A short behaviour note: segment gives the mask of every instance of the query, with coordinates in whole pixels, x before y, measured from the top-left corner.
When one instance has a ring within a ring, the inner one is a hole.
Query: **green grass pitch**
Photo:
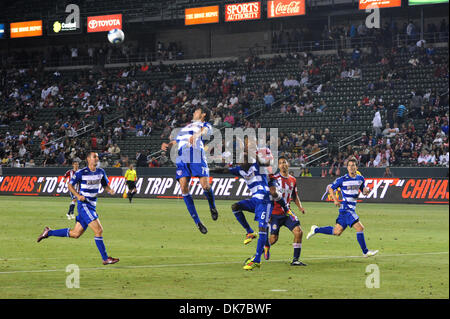
[[[363,258],[354,230],[347,229],[340,237],[317,235],[309,240],[305,239],[311,225],[334,225],[338,210],[330,203],[303,203],[308,213],[301,215],[297,210],[304,232],[302,259],[308,267],[290,267],[293,235],[285,228],[281,229],[279,242],[271,248],[271,261],[263,261],[261,268],[245,272],[241,267],[245,259],[255,254],[256,240],[246,246],[242,245],[245,233],[229,209],[233,201],[218,201],[219,220],[212,221],[206,200],[196,200],[196,206],[203,223],[208,227],[208,234],[204,235],[199,232],[188,213],[182,200],[152,199],[135,199],[130,206],[127,199],[99,198],[98,213],[104,229],[104,241],[109,255],[120,258],[119,264],[103,266],[90,229],[79,240],[53,237],[36,244],[36,239],[46,225],[54,229],[72,227],[75,222],[66,220],[69,198],[38,198],[0,196],[0,203],[0,298],[188,298],[228,299],[233,298],[255,298],[259,299],[286,298],[449,298],[449,213],[447,205],[358,204],[357,211],[365,228],[366,241],[369,249],[380,249],[379,255],[371,258]],[[80,268],[80,288],[66,288],[66,265],[75,264]],[[366,288],[366,267],[373,263],[379,268],[380,288]],[[246,213],[247,220],[253,221],[252,214]],[[256,222],[250,224],[256,229]]]

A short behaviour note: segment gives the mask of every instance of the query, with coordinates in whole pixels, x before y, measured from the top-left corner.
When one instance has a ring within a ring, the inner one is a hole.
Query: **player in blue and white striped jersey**
[[[218,220],[218,213],[216,208],[214,194],[209,179],[209,171],[204,146],[204,138],[209,137],[212,132],[212,126],[208,122],[210,115],[210,111],[205,107],[198,107],[194,110],[192,122],[181,129],[175,139],[168,144],[163,144],[161,149],[165,150],[172,145],[178,144],[178,148],[176,162],[176,178],[180,184],[182,195],[188,210],[190,214],[201,233],[206,234],[208,230],[201,221],[197,213],[192,197],[189,192],[189,185],[191,177],[199,177],[199,180],[209,204],[211,216],[213,220]]]
[[[98,194],[102,185],[109,194],[114,195],[115,191],[108,186],[109,181],[104,170],[96,167],[99,160],[97,152],[89,152],[86,159],[88,166],[77,171],[72,178],[68,185],[69,191],[77,198],[78,210],[78,215],[76,218],[76,223],[73,229],[65,228],[64,229],[52,230],[48,227],[45,227],[43,233],[38,237],[37,242],[52,236],[78,238],[82,235],[88,226],[93,230],[95,237],[95,242],[103,260],[104,265],[117,263],[120,259],[112,258],[107,255],[105,246],[103,242],[103,229],[96,213],[97,199]],[[77,184],[79,187],[79,193],[75,187]]]
[[[369,257],[378,253],[378,250],[372,251],[367,248],[364,236],[364,227],[360,221],[358,216],[355,211],[358,196],[360,191],[366,196],[371,190],[365,186],[365,178],[361,175],[357,174],[357,161],[354,157],[348,160],[347,167],[348,173],[345,175],[336,179],[333,184],[329,187],[328,192],[333,199],[334,203],[339,209],[339,215],[334,226],[319,227],[315,225],[312,226],[310,231],[307,236],[307,240],[317,233],[340,236],[347,226],[354,228],[357,232],[357,240],[362,250],[365,257]],[[334,191],[339,188],[341,189],[342,201],[340,203]]]
[[[245,270],[252,270],[261,265],[261,257],[264,252],[264,247],[266,243],[268,234],[267,231],[274,203],[270,188],[273,184],[269,178],[268,169],[265,165],[259,161],[258,156],[254,159],[249,158],[248,147],[248,140],[246,137],[245,142],[243,164],[237,165],[227,168],[217,168],[212,170],[213,173],[226,174],[231,174],[244,179],[248,188],[252,194],[251,198],[240,201],[232,205],[232,210],[234,215],[237,220],[247,232],[244,244],[247,244],[257,237],[248,223],[242,211],[247,211],[255,214],[254,220],[258,222],[259,232],[259,236],[257,244],[255,256],[246,260],[244,267]]]

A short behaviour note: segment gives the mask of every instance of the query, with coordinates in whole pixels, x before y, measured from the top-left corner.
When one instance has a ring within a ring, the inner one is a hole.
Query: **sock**
[[[73,214],[74,212],[75,204],[73,203],[71,203],[69,207],[69,211],[68,214]]]
[[[242,211],[233,211],[233,213],[238,222],[239,222],[246,231],[248,233],[252,233],[254,232],[252,228],[249,225],[245,217],[245,216]]]
[[[99,251],[101,255],[103,260],[105,260],[109,257],[108,256],[106,252],[106,249],[103,241],[103,237],[95,237],[95,242]]]
[[[196,211],[196,209],[191,195],[189,194],[183,194],[183,198],[187,207],[188,210],[195,223],[197,224],[201,221],[200,220]]]
[[[333,231],[334,227],[332,226],[327,226],[325,227],[320,227],[316,229],[315,228],[315,233],[320,233],[324,234],[333,235]]]
[[[271,246],[270,242],[270,238],[271,228],[270,223],[269,226],[268,226],[266,231],[267,231],[266,241],[265,246],[269,246],[269,247]]]
[[[302,244],[300,243],[293,243],[294,252],[293,259],[295,260],[299,260],[300,257]]]
[[[263,254],[264,250],[264,246],[266,242],[267,236],[267,232],[261,232],[260,230],[259,235],[258,241],[257,243],[256,254],[253,262],[260,263],[261,259],[261,255]]]
[[[51,230],[48,233],[49,238],[50,236],[63,237],[69,237],[69,232],[70,228],[63,228],[65,229]]]
[[[208,191],[204,190],[204,195],[207,197],[210,208],[211,209],[215,208],[215,200],[214,193],[212,188],[211,187]]]
[[[360,246],[364,254],[366,254],[368,251],[365,241],[364,234],[363,232],[357,232],[357,239]]]

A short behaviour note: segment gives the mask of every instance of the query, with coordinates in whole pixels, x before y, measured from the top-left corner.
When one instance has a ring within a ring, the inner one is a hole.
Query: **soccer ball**
[[[125,36],[122,30],[118,29],[114,29],[109,31],[107,36],[110,43],[115,44],[119,44],[123,42],[125,37]]]

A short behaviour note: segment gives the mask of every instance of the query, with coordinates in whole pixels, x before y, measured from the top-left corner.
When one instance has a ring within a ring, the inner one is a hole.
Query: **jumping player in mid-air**
[[[328,192],[337,207],[339,207],[339,215],[334,226],[319,227],[315,225],[312,226],[310,231],[307,236],[307,240],[318,233],[330,235],[340,236],[347,226],[354,228],[357,232],[356,236],[364,257],[369,257],[377,254],[378,250],[373,251],[368,249],[365,242],[364,231],[364,227],[359,220],[359,217],[355,211],[359,191],[366,195],[370,192],[369,188],[365,187],[365,178],[361,175],[357,174],[357,161],[355,157],[348,160],[347,167],[348,173],[345,175],[336,179],[333,184],[329,187]],[[334,192],[339,188],[341,188],[342,202],[340,203]]]
[[[270,259],[270,246],[275,244],[278,240],[280,228],[283,226],[287,227],[294,235],[293,248],[294,251],[293,256],[292,266],[307,266],[299,260],[301,252],[303,234],[298,217],[293,213],[289,206],[290,201],[294,201],[297,206],[304,215],[305,211],[299,198],[297,189],[296,178],[289,174],[289,163],[285,157],[281,156],[278,159],[279,172],[270,177],[277,181],[277,188],[281,195],[288,208],[287,210],[280,204],[280,200],[274,202],[270,223],[270,236],[269,241],[270,245],[266,244],[264,250],[266,259]]]
[[[237,220],[247,232],[244,244],[247,244],[257,237],[255,233],[248,223],[242,211],[247,211],[255,214],[254,220],[258,222],[259,230],[259,236],[256,249],[256,253],[252,258],[248,258],[243,268],[245,270],[252,270],[257,267],[261,267],[261,257],[264,252],[264,246],[267,240],[267,236],[268,222],[270,218],[273,207],[273,199],[270,192],[269,181],[266,165],[260,162],[257,156],[253,159],[249,158],[248,144],[248,139],[245,139],[244,155],[242,164],[226,168],[217,168],[212,170],[211,173],[227,174],[227,173],[244,178],[248,188],[253,196],[249,199],[243,200],[232,205],[233,214]]]
[[[169,147],[176,144],[178,145],[178,151],[176,161],[176,178],[180,184],[182,194],[184,201],[191,216],[201,233],[206,235],[207,229],[201,221],[197,213],[192,197],[189,192],[189,184],[192,177],[199,177],[199,180],[209,204],[211,216],[213,220],[218,220],[218,213],[215,203],[214,193],[209,181],[209,171],[204,146],[204,139],[212,133],[212,126],[208,123],[210,116],[210,111],[205,107],[197,107],[194,112],[192,122],[181,129],[176,138],[176,139],[167,144],[164,142],[161,148],[165,151]]]
[[[77,201],[77,199],[69,190],[70,199],[71,197],[71,202],[69,208],[69,210],[66,215],[69,220],[74,219],[75,219],[74,212],[75,205]],[[72,162],[73,168],[65,173],[64,178],[67,179],[67,183],[71,182],[70,181],[78,170],[79,168],[79,162],[77,161]]]
[[[67,228],[55,230],[51,230],[49,227],[45,227],[44,230],[37,240],[38,243],[43,239],[53,236],[62,237],[79,238],[85,231],[88,226],[93,230],[95,237],[95,242],[103,260],[104,265],[117,263],[119,259],[113,258],[107,255],[106,249],[102,238],[103,229],[96,212],[97,196],[102,185],[109,194],[114,195],[115,191],[108,186],[109,181],[104,170],[96,167],[99,160],[97,152],[89,152],[86,159],[88,166],[77,171],[68,185],[69,190],[78,199],[78,215],[76,218],[76,223],[73,229]],[[79,185],[79,192],[75,189],[75,185]]]

